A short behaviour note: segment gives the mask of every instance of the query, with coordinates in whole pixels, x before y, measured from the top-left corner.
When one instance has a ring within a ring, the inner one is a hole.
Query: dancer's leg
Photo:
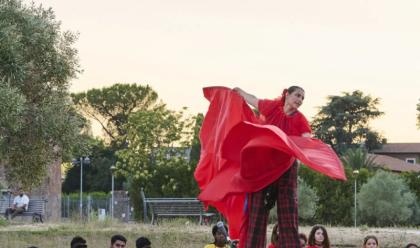
[[[278,227],[279,235],[279,239],[277,247],[282,248],[296,248],[300,247],[298,232],[298,217],[297,192],[297,163],[295,162],[292,166],[286,173],[281,176],[277,182],[278,189],[277,200]]]

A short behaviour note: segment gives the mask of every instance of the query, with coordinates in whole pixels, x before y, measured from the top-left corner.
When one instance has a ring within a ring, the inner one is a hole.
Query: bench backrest
[[[198,200],[194,198],[146,198],[146,202],[149,206],[152,212],[156,214],[202,214],[204,211],[205,213],[203,204]]]
[[[9,206],[9,201],[7,200],[0,200],[0,213],[3,214],[4,214],[6,210]]]
[[[28,209],[27,212],[32,212],[41,214],[45,214],[45,208],[46,202],[45,200],[37,199],[33,199],[29,201]]]
[[[38,199],[30,199],[27,212],[33,212],[41,214],[45,214],[45,212],[46,200]],[[9,201],[7,200],[0,200],[0,213],[5,213],[6,210],[9,206]]]

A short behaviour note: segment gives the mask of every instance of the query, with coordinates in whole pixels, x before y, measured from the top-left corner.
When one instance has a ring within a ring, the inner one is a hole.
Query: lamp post
[[[353,172],[354,180],[355,178],[354,183],[354,226],[356,229],[357,225],[357,177],[359,173],[359,170],[354,170]]]
[[[90,164],[90,160],[89,157],[85,156],[87,157],[80,157],[80,159],[79,160],[75,159],[71,162],[75,165],[76,164],[80,164],[80,199],[79,203],[80,219],[82,219],[83,215],[83,164],[87,164],[86,165]]]
[[[111,220],[113,220],[114,216],[114,175],[116,168],[113,164],[110,168],[111,172],[111,179],[112,183],[111,188]]]

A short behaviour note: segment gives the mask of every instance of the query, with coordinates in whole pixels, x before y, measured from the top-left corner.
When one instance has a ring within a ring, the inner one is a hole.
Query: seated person
[[[12,219],[19,214],[24,213],[22,212],[27,211],[29,202],[29,198],[28,197],[21,188],[19,188],[18,193],[15,197],[13,201],[13,204],[11,208],[7,208],[5,212],[5,216],[7,219],[11,217]]]
[[[151,242],[145,237],[141,237],[136,240],[136,248],[151,248]]]
[[[217,226],[219,225],[214,225],[212,229],[212,234],[214,238],[214,242],[205,246],[204,248],[229,248],[227,237],[228,230],[227,226],[223,224],[224,228]]]

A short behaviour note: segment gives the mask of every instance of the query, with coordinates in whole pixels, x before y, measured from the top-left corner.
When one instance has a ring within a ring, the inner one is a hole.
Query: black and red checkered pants
[[[297,163],[295,162],[290,169],[271,185],[269,187],[274,187],[277,191],[276,199],[277,203],[278,226],[279,236],[279,240],[276,247],[281,248],[300,248],[298,232],[298,217],[297,194]],[[252,193],[248,195],[248,213],[244,215],[244,219],[242,223],[240,238],[240,248],[266,248],[266,232],[268,221],[269,210],[265,205],[265,190],[260,190],[260,191]]]

